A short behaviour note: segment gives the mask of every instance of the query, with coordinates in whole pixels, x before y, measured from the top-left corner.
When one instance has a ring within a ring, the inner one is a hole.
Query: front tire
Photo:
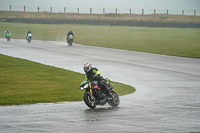
[[[72,42],[74,41],[70,40],[68,42],[68,46],[72,46]]]
[[[27,38],[26,41],[27,39],[27,43],[31,43],[31,38]]]
[[[7,41],[10,41],[10,37],[7,37]]]
[[[90,108],[94,109],[96,106],[96,101],[94,97],[92,98],[90,94],[88,93],[84,93],[84,97],[83,98],[86,105]]]
[[[113,94],[114,99],[109,100],[108,103],[110,106],[117,107],[119,105],[120,101],[119,97],[115,91],[111,90],[112,96]]]

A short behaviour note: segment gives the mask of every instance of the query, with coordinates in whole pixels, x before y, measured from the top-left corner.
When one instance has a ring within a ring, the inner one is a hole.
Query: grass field
[[[54,102],[52,103],[67,101],[78,101],[83,99],[83,91],[78,90],[80,84],[83,80],[83,74],[76,73],[71,71],[44,65],[26,60],[5,56],[0,54],[0,105],[11,105],[28,104],[41,103],[45,103]],[[133,87],[119,83],[111,82],[115,90],[119,95],[123,95],[131,93],[135,91]]]
[[[84,25],[76,25],[66,24],[56,25],[44,24],[46,25],[40,24],[34,24],[12,23],[8,23],[0,22],[0,37],[4,37],[4,33],[7,28],[11,30],[12,34],[12,38],[19,39],[24,39],[26,34],[28,30],[31,30],[33,34],[33,40],[44,40],[61,41],[65,42],[66,35],[69,30],[73,31],[75,35],[74,43],[103,47],[107,47],[111,48],[128,50],[159,54],[168,55],[189,57],[200,58],[200,29],[188,28],[161,28],[139,27],[115,26],[106,26]]]

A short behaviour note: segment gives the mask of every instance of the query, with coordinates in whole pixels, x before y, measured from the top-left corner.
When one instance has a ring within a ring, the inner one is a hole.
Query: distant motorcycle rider
[[[73,35],[74,38],[74,35],[72,31],[69,31],[67,35],[67,43],[68,41],[69,35]]]
[[[11,36],[11,33],[8,28],[5,32],[5,38],[7,38],[7,36]]]
[[[28,34],[32,34],[31,31],[28,31],[26,35],[26,40],[28,36]]]
[[[101,76],[99,75],[101,74],[100,70],[96,68],[92,68],[92,65],[89,63],[85,63],[83,67],[84,71],[85,71],[85,75],[84,80],[86,81],[90,80],[91,81],[98,81],[98,84],[101,89],[106,92],[106,93],[110,98],[114,99],[112,95],[108,89],[107,90],[106,84],[106,80]]]

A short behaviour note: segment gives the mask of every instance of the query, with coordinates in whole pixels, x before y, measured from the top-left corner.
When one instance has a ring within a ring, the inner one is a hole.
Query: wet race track
[[[18,133],[37,132],[73,132],[77,133],[98,132],[157,132],[195,132],[200,131],[200,60],[198,59],[177,57],[151,54],[129,51],[95,47],[76,44],[69,48],[65,42],[41,41],[34,40],[30,43],[27,43],[26,40],[13,39],[8,43],[4,38],[0,38],[0,54],[26,59],[36,62],[78,72],[83,73],[82,67],[84,63],[89,62],[95,67],[99,68],[102,73],[102,76],[107,77],[114,81],[130,85],[136,88],[136,92],[125,96],[120,96],[120,104],[117,108],[113,108],[108,105],[104,106],[99,106],[95,109],[90,109],[85,105],[83,101],[77,102],[71,102],[40,104],[14,106],[0,106],[0,132],[5,133],[9,133],[13,132]],[[74,88],[76,92],[78,88]]]

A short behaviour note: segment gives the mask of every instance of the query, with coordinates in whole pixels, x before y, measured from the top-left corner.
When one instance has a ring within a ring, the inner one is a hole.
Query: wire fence
[[[134,9],[116,8],[84,8],[66,7],[57,7],[37,6],[26,6],[8,5],[0,5],[0,10],[5,11],[14,11],[33,12],[43,12],[62,13],[71,13],[90,14],[111,14],[109,13],[116,14],[140,14],[144,15],[153,14],[164,14],[181,15],[189,15],[200,16],[200,10],[177,10],[159,9]]]

